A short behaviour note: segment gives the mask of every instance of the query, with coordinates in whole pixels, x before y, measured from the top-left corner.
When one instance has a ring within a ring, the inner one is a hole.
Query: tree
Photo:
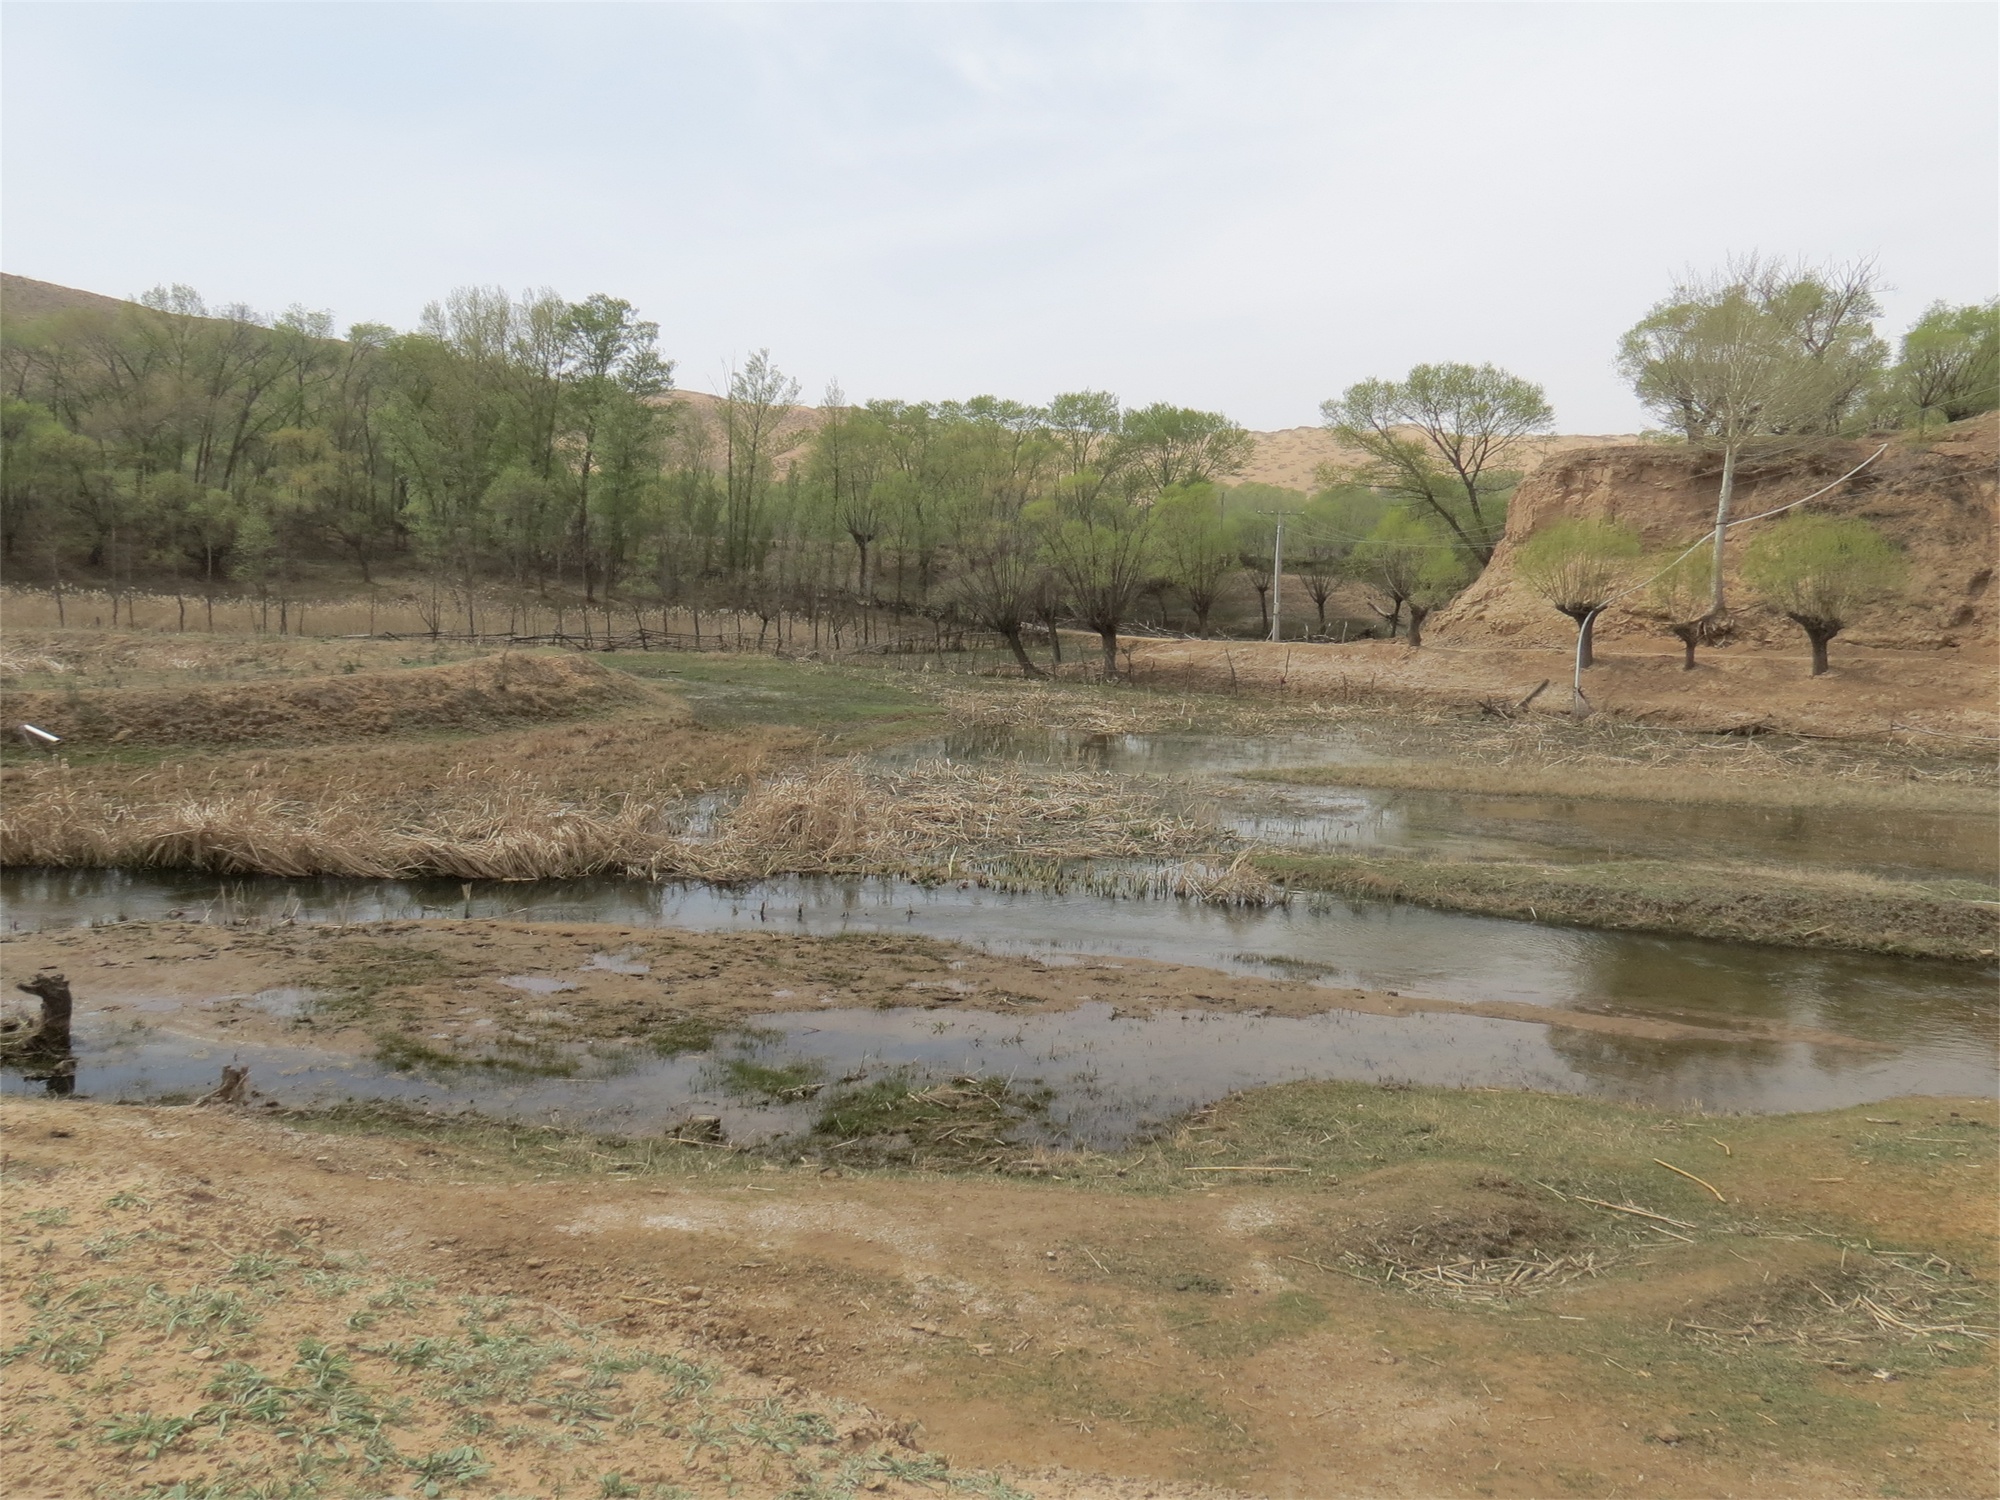
[[[1897,399],[1915,412],[1920,433],[1935,412],[1948,423],[2000,407],[2000,298],[1981,304],[1954,308],[1943,302],[1934,303],[1903,337],[1900,360],[1893,373],[1892,386]]]
[[[1877,312],[1869,266],[1829,271],[1796,268],[1752,256],[1731,262],[1718,273],[1684,279],[1620,340],[1619,366],[1643,404],[1692,443],[1718,448],[1723,459],[1712,542],[1709,619],[1718,620],[1726,608],[1723,551],[1739,457],[1748,443],[1771,435],[1825,432],[1839,423],[1885,355],[1868,321]]]
[[[1578,626],[1578,668],[1593,665],[1592,637],[1596,616],[1615,595],[1641,550],[1638,536],[1630,527],[1605,521],[1565,517],[1534,533],[1515,551],[1515,575],[1561,613],[1571,618]]]
[[[1706,621],[1711,597],[1711,556],[1705,548],[1698,547],[1660,565],[1648,589],[1648,611],[1663,622],[1669,632],[1682,642],[1684,649],[1683,670],[1695,670],[1695,647],[1705,639],[1708,628]]]
[[[1391,602],[1386,612],[1371,601],[1371,609],[1388,623],[1393,641],[1406,608],[1409,616],[1406,638],[1411,649],[1421,649],[1423,623],[1428,614],[1464,585],[1469,571],[1459,547],[1451,537],[1427,517],[1403,506],[1388,511],[1354,549],[1350,564],[1356,576]]]
[[[1350,387],[1341,398],[1321,403],[1324,422],[1339,441],[1366,454],[1368,461],[1351,475],[1328,474],[1329,481],[1351,476],[1425,510],[1443,524],[1479,567],[1488,562],[1504,528],[1503,497],[1519,480],[1508,460],[1519,457],[1525,440],[1552,427],[1554,416],[1541,387],[1492,365],[1445,364],[1415,366],[1403,381],[1367,380]]]
[[[1744,572],[1754,589],[1803,629],[1811,645],[1812,677],[1828,671],[1827,644],[1850,622],[1858,606],[1898,585],[1904,573],[1903,556],[1869,524],[1857,519],[1796,514],[1776,524],[1752,542],[1745,556]]]
[[[1224,514],[1222,497],[1213,485],[1204,483],[1170,488],[1153,505],[1157,563],[1167,583],[1183,590],[1195,615],[1196,635],[1207,636],[1210,616],[1222,586],[1236,562],[1234,539]]]
[[[1107,680],[1117,679],[1117,632],[1148,579],[1152,563],[1151,512],[1110,487],[1092,483],[1089,471],[1063,480],[1053,497],[1030,508],[1029,517],[1038,525],[1049,564],[1081,619],[1100,636]]]
[[[759,350],[730,374],[727,393],[721,405],[725,468],[724,560],[730,571],[741,572],[761,567],[769,541],[765,508],[776,462],[797,445],[797,435],[791,419],[801,390],[798,381],[781,373],[770,361],[768,350]]]
[[[1221,414],[1157,403],[1124,415],[1117,443],[1116,466],[1127,470],[1155,496],[1175,487],[1209,482],[1238,473],[1254,451],[1255,439],[1240,426]]]
[[[1321,635],[1327,631],[1326,605],[1346,571],[1347,562],[1358,544],[1388,511],[1387,501],[1363,486],[1349,485],[1323,490],[1310,499],[1297,524],[1294,556],[1301,581],[1314,602]]]

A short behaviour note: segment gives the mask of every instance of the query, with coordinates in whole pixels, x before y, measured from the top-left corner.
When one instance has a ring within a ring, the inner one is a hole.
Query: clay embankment
[[[1910,565],[1906,589],[1864,609],[1835,646],[1904,651],[1963,651],[1976,670],[1989,671],[2000,639],[2000,609],[1991,586],[2000,538],[2000,497],[1996,497],[1996,462],[2000,462],[2000,416],[1988,415],[1944,428],[1928,443],[1896,437],[1879,459],[1808,507],[1815,514],[1863,519],[1905,551]],[[1636,527],[1649,554],[1678,552],[1712,527],[1721,462],[1719,454],[1677,446],[1642,445],[1580,449],[1554,456],[1524,481],[1512,502],[1505,535],[1483,575],[1427,627],[1426,637],[1451,646],[1568,646],[1574,627],[1517,579],[1513,558],[1525,538],[1559,518],[1582,516]],[[1808,447],[1747,458],[1739,474],[1733,512],[1739,519],[1799,499],[1853,469],[1882,444],[1871,441],[1821,440]],[[1753,596],[1738,578],[1743,552],[1763,528],[1754,524],[1732,529],[1725,553],[1734,646],[1797,652],[1799,628]],[[1599,640],[1629,640],[1643,649],[1671,647],[1658,622],[1645,617],[1643,595],[1608,610],[1596,628]]]
[[[1844,736],[1910,733],[1968,744],[2000,734],[1994,689],[2000,654],[2000,614],[1992,586],[2000,523],[1995,474],[2000,418],[1990,415],[1944,429],[1926,443],[1900,437],[1874,464],[1809,507],[1816,513],[1867,519],[1905,551],[1910,564],[1907,588],[1865,609],[1833,645],[1833,671],[1818,680],[1807,677],[1805,640],[1796,626],[1756,600],[1735,575],[1755,525],[1733,532],[1728,554],[1733,637],[1701,651],[1698,670],[1684,672],[1678,643],[1643,612],[1643,595],[1609,610],[1598,625],[1599,663],[1585,675],[1585,689],[1597,710],[1697,730],[1764,730]],[[1679,446],[1621,445],[1558,453],[1525,480],[1513,501],[1505,537],[1484,575],[1427,626],[1421,652],[1385,640],[1335,645],[1186,642],[1142,642],[1133,653],[1140,683],[1226,686],[1327,697],[1408,696],[1457,705],[1519,700],[1546,678],[1553,681],[1534,709],[1565,713],[1574,627],[1522,584],[1512,568],[1515,550],[1534,530],[1561,516],[1600,518],[1636,526],[1651,554],[1680,550],[1713,523],[1718,460]],[[1805,496],[1861,462],[1880,444],[1831,440],[1748,461],[1738,482],[1736,515],[1748,516]]]

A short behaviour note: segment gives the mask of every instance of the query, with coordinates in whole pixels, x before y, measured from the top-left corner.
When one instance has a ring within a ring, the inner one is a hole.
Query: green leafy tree
[[[1116,442],[1117,452],[1113,467],[1126,471],[1143,490],[1158,495],[1176,487],[1212,482],[1236,474],[1250,458],[1256,442],[1251,434],[1222,414],[1158,403],[1125,413]]]
[[[1904,336],[1891,384],[1896,399],[1915,413],[1920,433],[1935,416],[1949,423],[2000,407],[2000,298],[1984,304],[1954,307],[1942,302],[1934,303]]]
[[[1422,625],[1430,613],[1465,585],[1471,575],[1462,550],[1448,533],[1427,516],[1404,506],[1386,512],[1352,553],[1350,565],[1355,576],[1390,605],[1386,610],[1373,601],[1370,606],[1387,624],[1393,641],[1407,611],[1406,641],[1413,650],[1422,648]]]
[[[1850,623],[1861,605],[1898,587],[1906,571],[1903,556],[1868,523],[1857,519],[1795,514],[1775,524],[1752,542],[1745,555],[1744,572],[1754,589],[1801,628],[1810,641],[1812,677],[1828,671],[1828,643]]]
[[[1554,414],[1539,386],[1492,365],[1446,364],[1415,366],[1402,381],[1368,380],[1349,387],[1342,397],[1321,403],[1324,423],[1341,443],[1367,454],[1367,461],[1355,471],[1328,472],[1325,481],[1359,480],[1428,513],[1450,532],[1477,568],[1489,561],[1505,525],[1504,498],[1520,480],[1515,466],[1526,440],[1553,427]]]
[[[1086,471],[1063,479],[1052,497],[1031,506],[1027,517],[1040,530],[1047,562],[1079,618],[1100,637],[1107,681],[1118,678],[1117,635],[1152,572],[1152,513]]]
[[[1878,310],[1868,265],[1824,271],[1750,257],[1732,262],[1714,274],[1684,279],[1620,340],[1619,367],[1644,405],[1690,442],[1715,448],[1722,459],[1711,551],[1709,618],[1719,620],[1726,607],[1723,550],[1740,456],[1748,444],[1773,436],[1833,432],[1859,402],[1887,355],[1870,322]]]
[[[1209,621],[1223,584],[1237,563],[1235,542],[1220,493],[1212,484],[1202,483],[1170,488],[1154,504],[1154,520],[1157,565],[1166,583],[1183,591],[1194,614],[1196,634],[1205,637],[1209,631]]]
[[[1513,558],[1516,575],[1539,596],[1578,624],[1578,668],[1593,665],[1592,639],[1596,617],[1629,577],[1641,549],[1638,534],[1629,526],[1595,519],[1563,518],[1535,532],[1520,545]]]

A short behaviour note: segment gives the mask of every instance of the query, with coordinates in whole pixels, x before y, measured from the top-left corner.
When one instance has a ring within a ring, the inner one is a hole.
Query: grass
[[[610,653],[595,659],[633,676],[671,686],[687,702],[697,722],[709,728],[734,729],[754,725],[779,725],[812,731],[849,748],[938,726],[943,714],[936,700],[877,671],[763,656],[689,653]]]
[[[823,1085],[824,1068],[816,1062],[808,1060],[775,1065],[762,1064],[746,1058],[729,1058],[719,1064],[723,1087],[729,1093],[776,1101],[812,1097]]]
[[[1437,860],[1384,854],[1342,855],[1258,853],[1251,860],[1257,870],[1288,888],[1372,901],[1400,901],[1440,909],[1599,929],[1661,932],[1704,938],[1966,961],[1989,959],[2000,945],[2000,891],[1968,881],[1903,882],[1844,872],[1816,872],[1788,866],[1708,865],[1637,859],[1556,865],[1522,861]]]
[[[1021,1166],[1032,1154],[1007,1137],[1047,1105],[1049,1092],[1017,1089],[1004,1079],[963,1076],[944,1083],[915,1088],[907,1076],[893,1076],[836,1092],[827,1101],[812,1132],[827,1159],[844,1164],[902,1165],[921,1168],[1010,1169]]]
[[[885,1476],[924,1480],[942,1492],[1006,1495],[991,1476],[956,1472],[941,1458],[885,1446],[851,1408],[824,1409],[760,1389],[686,1354],[575,1321],[532,1301],[446,1294],[434,1283],[317,1249],[277,1217],[160,1207],[148,1219],[162,1250],[129,1274],[105,1278],[65,1259],[52,1270],[8,1277],[9,1337],[0,1348],[0,1366],[13,1365],[9,1436],[22,1469],[36,1456],[60,1462],[65,1493],[172,1500],[194,1497],[602,1493],[663,1497],[685,1493],[666,1476],[683,1474],[705,1493],[813,1494],[828,1500],[859,1500]],[[219,1287],[224,1265],[248,1266],[248,1284]],[[78,1212],[77,1233],[97,1229],[101,1206]],[[576,1458],[589,1455],[589,1489],[574,1488]],[[251,1247],[274,1235],[293,1247],[281,1253]],[[182,1244],[199,1217],[201,1239]]]
[[[253,744],[306,744],[452,730],[471,731],[571,718],[643,701],[646,693],[628,678],[582,656],[509,653],[442,665],[399,670],[344,673],[322,677],[266,676],[251,683],[4,693],[5,712],[62,735],[71,755],[119,747],[202,747]]]
[[[1250,771],[1245,779],[1294,785],[1451,792],[1461,794],[1752,808],[1771,810],[1826,810],[1925,813],[1991,818],[1996,810],[1995,789],[1956,779],[1877,779],[1861,774],[1827,777],[1764,768],[1739,776],[1727,760],[1742,760],[1741,753],[1725,749],[1693,764],[1654,766],[1630,764],[1500,764],[1437,759],[1371,761]]]

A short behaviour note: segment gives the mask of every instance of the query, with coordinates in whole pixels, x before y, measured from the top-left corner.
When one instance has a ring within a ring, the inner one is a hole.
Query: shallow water
[[[778,880],[736,890],[607,880],[466,886],[455,882],[237,881],[137,872],[0,871],[0,901],[16,927],[163,916],[352,921],[471,915],[729,930],[910,931],[1049,960],[1071,955],[1147,957],[1244,973],[1463,1000],[1496,999],[1729,1029],[1751,1023],[1829,1031],[1890,1046],[1890,1052],[1772,1042],[1670,1042],[1461,1016],[1111,1017],[1101,1004],[1062,1014],[1013,1017],[958,1010],[828,1011],[762,1022],[785,1030],[764,1052],[822,1059],[837,1073],[858,1059],[960,1069],[981,1057],[1005,1060],[974,1070],[1011,1072],[1046,1049],[1087,1051],[1090,1068],[1047,1079],[1058,1089],[1052,1120],[1096,1143],[1229,1089],[1305,1076],[1544,1088],[1750,1112],[1828,1107],[1916,1092],[1983,1094],[1996,1086],[1994,968],[1575,930],[1399,907],[1324,901],[1269,910],[1228,910],[1191,903],[910,885],[892,880]],[[255,1064],[258,1087],[269,1088],[274,1069],[316,1098],[356,1094],[538,1116],[553,1108],[574,1122],[653,1126],[699,1105],[749,1129],[754,1119],[798,1123],[811,1109],[752,1112],[719,1096],[709,1060],[589,1057],[579,1078],[519,1080],[473,1073],[429,1082],[394,1076],[375,1065],[299,1052]],[[107,1053],[86,1023],[78,1088],[126,1093],[210,1086],[218,1045],[152,1032]],[[567,982],[561,975],[526,975],[547,993]],[[1026,1040],[1005,1052],[996,1038],[1019,1033]]]
[[[2000,832],[1994,820],[1927,813],[1763,809],[1293,785],[1240,779],[1240,773],[1381,761],[1350,732],[1247,738],[1188,733],[1118,734],[1008,731],[965,732],[901,746],[875,757],[881,764],[902,766],[939,758],[969,764],[1010,762],[1163,777],[1217,800],[1223,823],[1246,839],[1297,847],[1394,849],[1420,853],[1565,861],[1623,858],[1767,861],[1856,870],[1902,878],[1970,877],[1991,883],[2000,877]]]

